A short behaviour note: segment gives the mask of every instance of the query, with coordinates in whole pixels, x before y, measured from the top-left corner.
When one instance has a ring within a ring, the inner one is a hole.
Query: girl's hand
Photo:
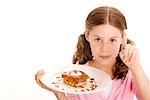
[[[43,76],[45,74],[44,70],[40,70],[36,73],[35,78],[35,80],[40,80]]]
[[[47,86],[40,80],[43,76],[45,74],[44,70],[40,70],[36,73],[35,77],[36,83],[42,87],[43,88],[54,93],[56,96],[58,100],[67,100],[67,99],[64,93],[59,92],[54,90]]]
[[[50,88],[46,86],[46,85],[41,82],[41,80],[44,74],[45,74],[44,70],[39,70],[35,75],[35,79],[37,84],[43,88],[48,90],[52,92],[56,92],[54,91]]]
[[[39,70],[35,75],[35,79],[37,84],[43,88],[55,93],[56,93],[56,91],[45,85],[41,80],[41,79],[45,73],[44,70]]]
[[[128,66],[129,69],[133,69],[137,66],[140,66],[139,57],[139,53],[137,49],[134,45],[128,44],[127,43],[127,37],[125,33],[123,33],[122,42],[121,52],[119,53],[120,57],[124,63]]]

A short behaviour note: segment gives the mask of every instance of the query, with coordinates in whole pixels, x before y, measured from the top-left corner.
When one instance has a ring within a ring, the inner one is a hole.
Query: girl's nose
[[[101,46],[101,51],[103,52],[107,52],[109,48],[107,47],[109,47],[108,43],[104,42],[103,42]]]

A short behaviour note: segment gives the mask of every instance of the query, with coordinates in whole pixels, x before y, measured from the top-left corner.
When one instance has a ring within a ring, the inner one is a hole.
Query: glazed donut
[[[62,75],[63,80],[65,84],[75,87],[78,87],[86,85],[86,82],[89,77],[87,74],[82,71],[78,70],[71,70],[73,71],[64,72]]]

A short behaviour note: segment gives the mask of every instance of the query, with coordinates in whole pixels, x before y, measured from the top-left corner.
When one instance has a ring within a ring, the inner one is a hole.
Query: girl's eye
[[[96,38],[94,39],[98,42],[102,40],[100,38]]]
[[[115,42],[116,40],[115,39],[111,39],[111,42]]]

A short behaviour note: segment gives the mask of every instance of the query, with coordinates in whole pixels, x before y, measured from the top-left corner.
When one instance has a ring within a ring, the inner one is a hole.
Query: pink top
[[[116,79],[112,80],[111,88],[110,86],[109,89],[110,90],[112,91],[108,92],[108,90],[105,90],[101,92],[90,94],[82,94],[78,95],[70,94],[66,94],[67,98],[70,100],[134,100],[134,95],[136,95],[137,99],[140,100],[140,97],[138,92],[137,89],[134,78],[130,70],[129,70],[127,74],[125,79],[124,80],[118,79]],[[107,92],[108,96],[104,95],[104,92]]]

